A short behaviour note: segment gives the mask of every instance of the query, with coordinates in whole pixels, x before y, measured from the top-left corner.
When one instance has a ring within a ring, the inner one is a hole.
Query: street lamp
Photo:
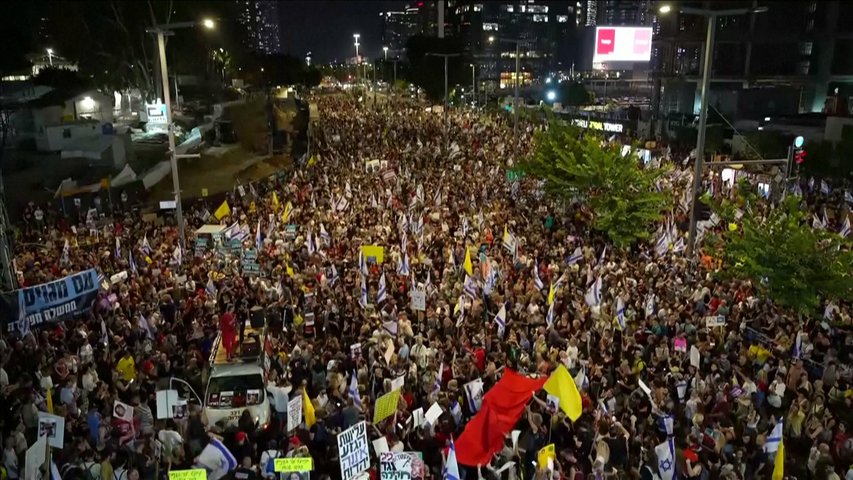
[[[162,83],[168,133],[168,138],[170,153],[170,162],[176,208],[176,214],[179,230],[181,245],[185,246],[185,225],[182,208],[178,166],[177,161],[179,157],[176,152],[175,137],[168,78],[168,70],[165,52],[165,35],[173,35],[173,30],[185,28],[194,28],[199,24],[208,29],[216,28],[213,19],[204,19],[198,22],[181,22],[169,24],[157,25],[152,28],[146,29],[147,33],[157,34],[161,79]],[[181,155],[180,158],[194,158],[199,155]]]
[[[553,102],[556,98],[556,92],[552,90],[546,93],[546,97],[548,101],[552,101]]]
[[[387,46],[383,46],[384,58],[384,59],[387,63],[388,57],[388,52],[389,48]]]
[[[46,51],[48,55],[49,59],[49,65],[52,66],[53,66],[52,59],[53,53],[54,53],[52,48],[47,48]]]
[[[680,7],[679,12],[685,14],[702,16],[707,18],[707,26],[702,75],[699,122],[697,136],[696,159],[692,189],[692,203],[688,237],[687,253],[689,257],[694,253],[696,233],[699,211],[697,207],[697,196],[702,184],[704,161],[704,151],[706,136],[707,114],[708,101],[715,35],[716,21],[718,17],[734,16],[766,12],[769,8],[765,7],[712,10],[689,7]],[[666,14],[672,11],[672,6],[665,4],[658,8],[659,13]]]
[[[311,58],[312,52],[308,52],[305,58],[307,66],[310,67]]]
[[[471,63],[470,65],[472,72],[472,101],[476,102],[476,87],[475,68],[475,64]]]
[[[359,47],[360,43],[359,42],[360,34],[356,33],[354,34],[353,34],[355,50],[356,80],[356,85],[358,82],[358,65],[360,64],[359,57]]]

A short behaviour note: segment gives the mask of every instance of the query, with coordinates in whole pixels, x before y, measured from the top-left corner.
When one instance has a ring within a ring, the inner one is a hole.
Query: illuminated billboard
[[[626,27],[605,26],[596,28],[594,52],[592,61],[594,66],[615,62],[649,62],[651,55],[652,31],[651,27]]]

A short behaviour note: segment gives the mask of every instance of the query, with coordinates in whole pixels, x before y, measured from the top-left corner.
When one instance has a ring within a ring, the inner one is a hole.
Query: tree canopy
[[[658,192],[655,187],[656,181],[662,173],[661,169],[643,168],[635,154],[622,155],[621,145],[608,143],[598,134],[583,131],[551,117],[547,129],[536,133],[534,155],[520,163],[522,170],[537,178],[543,180],[546,192],[565,202],[581,201],[588,206],[592,214],[592,228],[605,233],[617,247],[624,248],[636,241],[648,239],[657,224],[672,201],[668,192]]]
[[[736,201],[725,200],[711,204],[713,210],[730,228],[724,228],[722,232],[705,236],[705,244],[719,252],[723,262],[719,275],[750,280],[765,295],[778,305],[803,313],[815,313],[823,299],[853,299],[853,254],[850,241],[844,239],[835,231],[812,228],[809,213],[800,207],[800,197],[789,196],[777,207],[761,212],[754,192],[742,183],[738,188],[738,197]],[[711,202],[705,197],[702,201]]]

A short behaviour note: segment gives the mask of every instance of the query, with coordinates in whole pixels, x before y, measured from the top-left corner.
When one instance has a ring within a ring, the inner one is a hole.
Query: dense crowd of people
[[[506,117],[455,109],[444,115],[402,103],[369,108],[346,96],[321,97],[311,159],[285,176],[255,182],[227,195],[228,216],[211,217],[221,204],[198,205],[185,211],[188,233],[205,224],[237,225],[247,248],[258,248],[259,275],[242,275],[240,256],[210,248],[196,254],[192,235],[181,249],[177,228],[134,212],[104,222],[92,219],[50,221],[53,212],[28,217],[15,257],[21,288],[36,285],[95,267],[107,281],[92,309],[81,318],[3,337],[0,347],[3,466],[8,479],[23,478],[25,452],[39,436],[38,412],[50,409],[66,419],[63,449],[52,448],[53,462],[64,477],[112,480],[163,478],[167,471],[204,466],[198,457],[214,439],[226,446],[238,463],[227,474],[239,479],[274,477],[271,458],[311,455],[315,479],[340,478],[336,434],[365,419],[371,441],[384,436],[390,452],[420,451],[429,477],[440,478],[452,439],[458,439],[477,410],[478,401],[465,393],[464,384],[480,379],[487,394],[509,369],[525,376],[546,376],[563,364],[582,393],[583,414],[574,423],[539,390],[499,452],[483,465],[459,465],[464,478],[624,478],[735,479],[769,478],[774,468],[774,427],[783,424],[787,476],[803,479],[853,478],[851,359],[851,303],[828,303],[824,316],[800,318],[759,297],[751,283],[712,276],[716,261],[692,262],[679,251],[655,252],[654,242],[619,251],[585,225],[590,212],[553,203],[533,178],[509,178],[506,171],[531,150],[535,125],[524,122],[516,142]],[[188,391],[189,411],[184,418],[156,419],[156,394],[177,377],[203,393],[211,370],[208,361],[218,333],[250,319],[259,306],[265,313],[273,354],[266,378],[274,416],[264,429],[245,416],[233,424],[210,424]],[[373,406],[400,376],[405,379],[395,414],[374,424]],[[288,400],[305,392],[316,418],[290,430],[286,424]],[[847,212],[841,190],[829,195],[806,187],[803,203],[835,209],[837,219]],[[677,199],[690,182],[689,166],[676,162],[667,182]],[[668,438],[672,438],[675,478],[655,451]],[[116,399],[135,408],[129,426],[113,416]],[[443,413],[433,422],[416,421],[414,413],[438,403]],[[555,445],[555,458],[547,466],[537,462],[541,448]],[[413,310],[411,291],[425,291],[425,311]],[[361,246],[383,246],[384,259],[364,257]],[[677,231],[686,231],[686,210],[673,218]],[[707,327],[706,317],[724,317],[724,326]],[[588,291],[600,279],[599,295],[590,302]],[[378,462],[373,458],[370,475],[377,479]]]

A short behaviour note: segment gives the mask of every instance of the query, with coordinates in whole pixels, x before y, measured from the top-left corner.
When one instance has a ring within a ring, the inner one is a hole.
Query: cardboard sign
[[[437,402],[432,404],[432,405],[427,411],[425,415],[425,420],[429,423],[435,425],[437,419],[442,415],[443,411],[440,405]]]
[[[372,245],[366,245],[361,247],[361,251],[367,263],[371,263],[382,264],[384,261],[384,247],[380,246]]]
[[[114,402],[113,413],[113,417],[122,420],[126,422],[132,422],[134,410],[133,406],[127,404],[117,400]]]
[[[726,316],[718,315],[716,316],[709,316],[705,317],[706,328],[725,327],[726,323]]]
[[[299,458],[276,458],[274,462],[274,472],[305,472],[313,470],[313,458],[309,457],[301,457]]]
[[[173,470],[169,471],[169,480],[207,480],[207,474],[205,469],[191,469],[189,470]]]
[[[378,398],[375,405],[373,422],[374,424],[378,423],[392,415],[397,411],[398,402],[400,397],[400,390],[394,390],[386,394],[385,394]]]
[[[164,419],[173,418],[172,414],[173,408],[177,407],[179,399],[178,392],[177,390],[160,390],[156,392],[156,415],[157,419]]]
[[[369,447],[366,430],[366,422],[362,421],[339,434],[337,438],[341,476],[341,480],[352,480],[362,473],[367,471],[370,467],[370,458]]]
[[[62,449],[64,444],[65,418],[61,416],[54,415],[46,412],[38,412],[38,438],[46,438],[49,446],[54,448]]]
[[[425,291],[417,290],[411,290],[411,307],[413,311],[426,311],[426,295]]]
[[[287,424],[288,432],[293,431],[296,427],[302,423],[303,407],[302,395],[297,395],[288,401],[288,422]]]
[[[426,478],[426,468],[420,453],[418,452],[386,452],[379,455],[380,467],[380,480],[410,480]]]

